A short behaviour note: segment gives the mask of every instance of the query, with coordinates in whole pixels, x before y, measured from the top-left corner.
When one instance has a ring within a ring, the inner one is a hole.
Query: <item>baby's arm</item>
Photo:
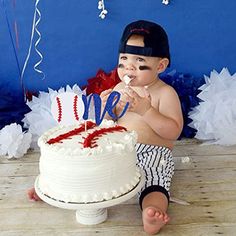
[[[179,136],[182,130],[183,126],[183,120],[180,102],[177,94],[173,88],[169,86],[164,86],[162,89],[161,94],[159,98],[159,106],[155,108],[155,107],[151,106],[145,113],[143,116],[143,120],[160,136],[166,139],[172,140],[176,140]]]
[[[134,112],[140,115],[147,124],[160,136],[165,139],[176,140],[180,134],[182,130],[183,125],[183,121],[180,103],[177,95],[173,88],[169,86],[163,86],[161,90],[159,90],[158,102],[154,99],[158,100],[152,95],[152,98],[147,92],[147,96],[141,98],[134,90],[130,90],[126,95],[132,100],[130,103],[130,111]],[[157,105],[153,105],[156,103]]]

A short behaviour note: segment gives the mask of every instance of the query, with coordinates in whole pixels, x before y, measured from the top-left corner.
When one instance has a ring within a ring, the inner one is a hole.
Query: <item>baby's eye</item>
[[[128,58],[125,56],[121,56],[120,59],[122,60],[126,60]]]
[[[139,62],[144,62],[146,60],[140,57],[138,57],[137,60]]]

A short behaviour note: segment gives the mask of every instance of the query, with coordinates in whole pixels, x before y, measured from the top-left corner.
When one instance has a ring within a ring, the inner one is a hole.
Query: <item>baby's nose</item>
[[[125,67],[126,70],[135,70],[135,66],[131,63],[128,63]]]

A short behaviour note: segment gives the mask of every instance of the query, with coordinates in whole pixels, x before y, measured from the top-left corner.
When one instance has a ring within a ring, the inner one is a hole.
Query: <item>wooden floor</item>
[[[201,145],[195,141],[189,140],[177,142],[174,152],[176,165],[176,169],[171,192],[172,196],[189,202],[191,205],[187,206],[171,203],[169,209],[169,213],[171,217],[171,222],[161,231],[159,235],[180,235],[193,236],[204,235],[208,236],[213,235],[236,235],[236,147],[206,146]],[[107,222],[94,226],[84,226],[77,223],[75,217],[75,211],[56,208],[49,205],[43,202],[32,202],[27,199],[26,190],[33,186],[35,178],[38,174],[38,165],[39,153],[30,152],[20,160],[8,160],[4,157],[0,157],[0,236],[18,236],[22,235],[27,236],[39,235],[46,236],[70,235],[83,236],[131,236],[148,235],[143,232],[140,211],[135,199],[130,200],[126,204],[118,205],[108,209],[109,216]],[[189,157],[190,161],[187,164],[182,157]]]

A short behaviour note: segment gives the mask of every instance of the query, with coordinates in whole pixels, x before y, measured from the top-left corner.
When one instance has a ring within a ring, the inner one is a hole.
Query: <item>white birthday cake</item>
[[[112,121],[104,120],[98,127],[94,122],[90,121],[76,125],[70,126],[59,126],[51,129],[41,136],[38,141],[41,152],[39,165],[40,173],[38,183],[38,187],[42,193],[54,199],[66,202],[79,203],[99,202],[116,198],[134,189],[139,183],[141,176],[140,171],[136,166],[136,159],[135,144],[137,140],[137,136],[134,131],[130,132],[123,127],[117,125]]]

